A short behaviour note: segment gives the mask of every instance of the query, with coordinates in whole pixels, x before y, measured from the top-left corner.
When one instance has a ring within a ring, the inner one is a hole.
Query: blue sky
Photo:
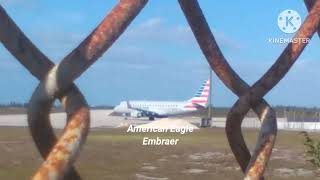
[[[191,97],[209,74],[208,65],[198,46],[177,2],[171,1],[150,0],[148,4],[114,45],[87,71],[75,82],[84,94],[90,105],[116,105],[119,101],[128,99],[161,100],[185,100]],[[293,34],[286,34],[280,31],[277,25],[278,14],[285,9],[292,9],[297,11],[304,20],[306,16],[306,9],[302,1],[283,0],[257,1],[250,0],[233,2],[227,1],[198,0],[201,6],[209,24],[225,56],[234,69],[250,84],[254,83],[272,64],[283,50],[285,45],[273,44],[267,42],[269,37],[289,37]],[[80,43],[112,8],[118,2],[114,0],[77,1],[73,0],[66,1],[58,0],[54,1],[44,0],[0,0],[1,4],[24,32],[36,45],[56,63]],[[320,106],[320,84],[315,77],[320,77],[319,66],[319,37],[315,35],[312,40],[289,73],[266,97],[270,104],[275,105]],[[12,101],[27,102],[38,83],[8,52],[1,44],[0,49],[0,103],[7,103]],[[213,105],[218,106],[230,106],[236,101],[236,97],[214,76],[213,81]]]

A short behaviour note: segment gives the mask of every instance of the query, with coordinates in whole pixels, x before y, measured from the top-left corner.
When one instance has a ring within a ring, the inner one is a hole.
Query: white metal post
[[[211,100],[212,92],[212,71],[210,65],[209,67],[209,73],[210,71],[209,76],[209,90],[208,105],[208,120],[211,120],[212,115],[211,112],[211,102],[212,98]]]

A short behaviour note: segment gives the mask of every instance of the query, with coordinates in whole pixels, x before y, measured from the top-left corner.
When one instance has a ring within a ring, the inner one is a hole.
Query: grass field
[[[126,133],[126,129],[96,129],[92,130],[76,164],[76,167],[80,173],[83,179],[97,180],[108,179],[116,180],[131,179],[155,179],[153,180],[178,179],[188,180],[197,179],[242,179],[243,175],[238,166],[229,148],[227,140],[224,133],[224,129],[211,128],[209,129],[202,129],[192,133],[184,135],[168,133],[166,134],[160,134]],[[39,166],[42,160],[34,145],[27,128],[0,127],[0,179],[13,180],[29,179]],[[278,136],[277,143],[267,170],[266,175],[266,179],[288,179],[292,180],[305,179],[317,179],[318,171],[312,167],[310,163],[305,160],[304,153],[304,148],[302,144],[302,136],[297,132],[279,131]],[[144,136],[151,137],[156,137],[179,138],[180,140],[177,146],[142,146],[142,140]],[[256,140],[257,130],[245,129],[245,136],[251,149],[254,145]],[[319,138],[320,134],[311,134],[314,138]]]

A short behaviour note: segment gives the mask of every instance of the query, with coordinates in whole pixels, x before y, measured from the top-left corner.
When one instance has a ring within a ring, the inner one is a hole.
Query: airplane
[[[205,81],[195,95],[190,99],[186,101],[121,101],[120,104],[115,107],[113,111],[116,113],[121,114],[126,118],[130,116],[131,117],[139,118],[142,117],[148,117],[150,121],[156,118],[165,118],[171,116],[182,115],[198,111],[198,110],[205,109],[208,105],[208,99],[210,92],[210,78]]]

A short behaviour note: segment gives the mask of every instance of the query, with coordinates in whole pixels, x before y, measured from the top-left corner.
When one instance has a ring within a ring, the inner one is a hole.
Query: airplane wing
[[[147,110],[139,108],[136,108],[132,107],[130,103],[129,102],[128,100],[127,103],[127,107],[130,109],[136,110],[142,113],[147,116],[161,116],[161,114],[157,112],[151,110]]]

